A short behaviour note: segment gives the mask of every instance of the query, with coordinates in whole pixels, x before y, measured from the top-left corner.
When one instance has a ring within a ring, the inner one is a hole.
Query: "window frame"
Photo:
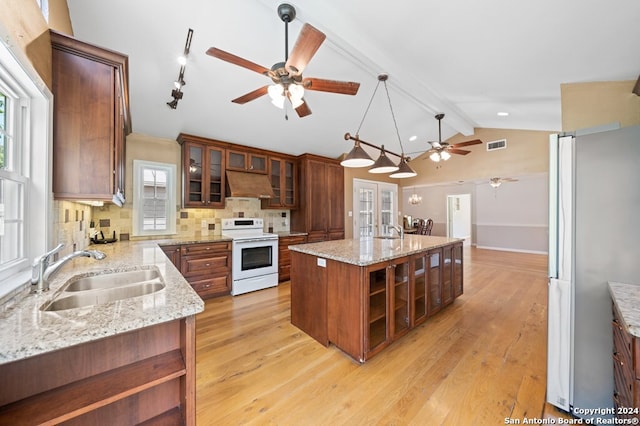
[[[51,168],[53,96],[20,47],[13,41],[13,37],[0,22],[0,77],[3,93],[11,99],[11,113],[16,123],[7,124],[7,131],[11,137],[6,154],[9,167],[0,172],[5,179],[22,184],[22,249],[19,258],[0,269],[0,299],[27,284],[31,276],[31,262],[40,254],[46,251],[53,241],[51,214],[52,197],[50,172]]]
[[[175,191],[176,185],[177,168],[175,164],[156,162],[145,160],[133,160],[133,229],[132,236],[155,236],[176,235],[176,195]],[[165,206],[165,210],[167,226],[165,230],[144,230],[143,221],[144,221],[143,196],[143,187],[144,181],[143,174],[145,169],[150,169],[163,171],[167,173],[167,201]]]

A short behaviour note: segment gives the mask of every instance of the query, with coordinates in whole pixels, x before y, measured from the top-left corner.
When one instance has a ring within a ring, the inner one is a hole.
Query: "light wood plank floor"
[[[528,254],[464,248],[464,294],[451,305],[394,343],[363,365],[359,365],[335,347],[326,348],[290,324],[290,285],[287,281],[274,288],[235,297],[228,296],[207,300],[204,312],[197,317],[197,421],[199,425],[271,424],[284,425],[488,425],[505,424],[505,419],[542,418],[545,397],[547,264],[547,255]]]

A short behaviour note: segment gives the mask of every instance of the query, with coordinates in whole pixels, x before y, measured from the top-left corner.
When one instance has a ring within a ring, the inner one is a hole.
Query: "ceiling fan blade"
[[[301,105],[296,108],[295,107],[296,112],[300,118],[310,115],[312,113],[305,99],[304,101]]]
[[[232,100],[232,102],[239,104],[244,104],[248,102],[256,99],[268,93],[268,87],[270,86],[264,86],[262,87],[257,89],[244,95]]]
[[[245,59],[232,54],[217,48],[212,47],[207,50],[206,53],[211,56],[222,60],[245,68],[264,75],[268,75],[269,69]]]
[[[477,139],[473,140],[468,141],[452,144],[449,146],[456,148],[474,145],[481,144],[482,142],[481,140]]]
[[[325,39],[326,35],[309,24],[305,23],[291,52],[286,63],[285,68],[293,75],[300,75],[318,49]]]
[[[315,78],[303,78],[303,87],[308,90],[327,92],[350,95],[354,95],[357,94],[360,84],[355,82],[350,82],[330,80]]]
[[[454,148],[448,148],[447,151],[451,153],[462,155],[466,155],[470,153],[472,151],[458,149]]]

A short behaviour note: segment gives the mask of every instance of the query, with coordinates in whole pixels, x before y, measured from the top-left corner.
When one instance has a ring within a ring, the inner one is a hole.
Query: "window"
[[[10,36],[0,32],[0,298],[26,282],[31,274],[31,261],[49,246],[50,234],[48,217],[49,207],[47,184],[48,157],[51,145],[50,130],[52,95],[19,49],[11,49]]]
[[[138,160],[134,160],[134,184],[133,236],[154,235],[164,235],[175,234],[176,223],[175,188],[176,165]]]

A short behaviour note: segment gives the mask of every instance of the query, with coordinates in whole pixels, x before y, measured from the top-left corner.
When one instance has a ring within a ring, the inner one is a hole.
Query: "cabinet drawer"
[[[182,258],[181,267],[181,272],[184,277],[191,277],[196,275],[211,274],[219,274],[228,273],[231,268],[230,256],[226,253],[222,253],[218,255],[198,256],[188,256]]]
[[[222,295],[229,294],[231,287],[230,282],[231,278],[229,274],[225,275],[206,278],[200,278],[190,279],[189,281],[194,290],[203,298]]]
[[[231,242],[223,242],[221,243],[208,243],[186,244],[182,245],[181,253],[184,257],[184,255],[191,255],[206,254],[216,252],[231,252]]]

